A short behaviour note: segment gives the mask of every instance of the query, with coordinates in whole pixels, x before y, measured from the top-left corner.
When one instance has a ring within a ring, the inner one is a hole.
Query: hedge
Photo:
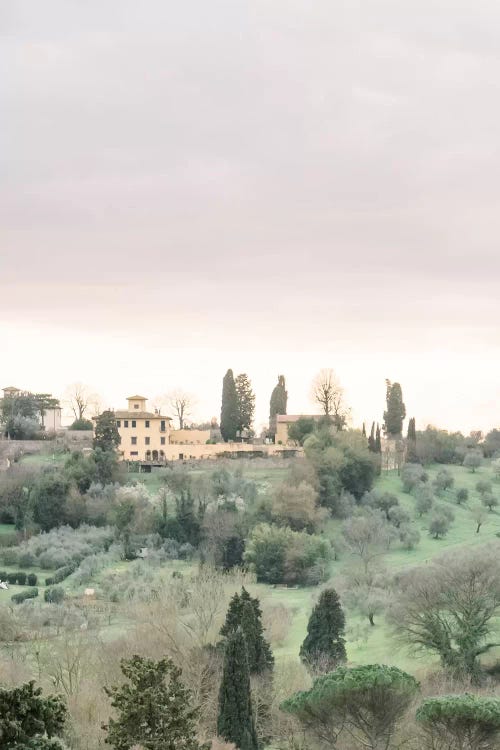
[[[76,570],[77,565],[72,563],[57,569],[52,576],[45,579],[46,586],[50,586],[61,582],[64,580]]]
[[[28,599],[35,598],[38,596],[38,588],[34,587],[32,588],[28,588],[23,591],[18,593],[11,596],[11,601],[17,604],[19,604]]]

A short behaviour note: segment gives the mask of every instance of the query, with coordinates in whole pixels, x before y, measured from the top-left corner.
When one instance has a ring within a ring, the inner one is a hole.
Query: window
[[[145,420],[145,427],[148,428],[150,427],[150,422],[149,420]]]
[[[129,425],[128,420],[124,420],[124,427],[127,428],[128,428]]]
[[[166,420],[161,420],[160,431],[164,432],[166,429]]]
[[[146,437],[145,439],[145,443],[146,445],[150,445],[150,437]]]
[[[137,437],[132,437],[131,440],[131,444],[133,445],[137,445]]]
[[[139,404],[134,404],[134,409],[139,409]]]
[[[161,445],[165,445],[166,440],[165,437],[161,437]]]
[[[119,429],[121,426],[121,420],[116,420],[116,425]]]
[[[136,420],[132,420],[131,422],[131,426],[132,428],[136,428]]]
[[[131,451],[130,454],[132,456],[138,456],[138,451]]]

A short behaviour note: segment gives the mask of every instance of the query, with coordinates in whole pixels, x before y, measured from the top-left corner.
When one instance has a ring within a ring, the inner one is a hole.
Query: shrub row
[[[12,585],[18,584],[23,586],[27,584],[32,587],[36,586],[38,580],[36,574],[32,573],[27,574],[27,573],[21,571],[10,573],[4,571],[0,571],[0,581],[5,581]]]
[[[60,583],[73,573],[76,569],[77,565],[73,563],[71,563],[57,569],[54,573],[54,575],[45,579],[46,586],[51,586],[54,584]]]
[[[35,598],[38,596],[38,588],[34,587],[18,593],[11,596],[11,601],[17,604],[19,604],[28,599]]]

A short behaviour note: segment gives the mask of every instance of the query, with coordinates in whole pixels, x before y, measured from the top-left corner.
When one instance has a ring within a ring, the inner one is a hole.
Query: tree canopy
[[[406,415],[406,408],[403,399],[402,389],[400,383],[391,383],[388,379],[386,382],[386,399],[387,407],[384,413],[384,425],[386,433],[390,436],[401,436],[403,425],[403,421]]]
[[[169,658],[156,661],[135,655],[131,658],[122,660],[121,669],[128,682],[118,687],[105,688],[105,692],[111,699],[111,704],[116,712],[116,718],[111,718],[105,728],[108,734],[106,742],[118,750],[128,750],[133,744],[149,750],[208,750],[208,746],[199,743],[196,734],[196,724],[199,710],[193,707],[191,693],[180,681],[181,671]]]
[[[318,677],[310,690],[299,692],[281,704],[281,709],[295,716],[320,739],[335,746],[341,733],[346,732],[361,746],[376,750],[388,747],[398,725],[419,689],[418,682],[410,675],[395,667],[380,665],[367,665],[350,669],[343,666],[331,673]]]

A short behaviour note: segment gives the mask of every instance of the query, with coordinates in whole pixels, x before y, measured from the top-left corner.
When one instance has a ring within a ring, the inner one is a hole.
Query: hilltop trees
[[[345,403],[344,390],[339,381],[335,373],[332,369],[322,369],[315,378],[312,385],[312,398],[321,408],[325,416],[331,419],[334,425],[338,430],[342,430],[346,425],[349,414],[349,410]]]
[[[61,698],[57,696],[42,697],[42,689],[34,687],[33,681],[26,684],[10,689],[0,687],[0,745],[3,750],[20,750],[24,748],[30,748],[44,750],[62,750],[63,747],[58,738],[62,735],[67,715],[67,709]]]
[[[287,412],[287,401],[288,395],[285,384],[285,378],[283,375],[279,375],[277,384],[273,389],[270,400],[269,425],[269,434],[274,438],[276,431],[276,419],[277,415],[285,415]]]
[[[178,388],[168,394],[167,399],[170,408],[177,418],[180,430],[184,429],[186,418],[191,415],[195,402],[194,396]]]
[[[243,373],[237,376],[235,380],[235,386],[237,401],[237,431],[240,433],[251,428],[253,421],[255,406],[255,395],[252,389],[251,383],[247,374]]]
[[[238,401],[233,372],[230,368],[223,379],[222,402],[220,427],[222,436],[225,442],[231,441],[236,439],[236,435],[238,428],[238,421],[239,417],[238,410]]]
[[[235,744],[240,750],[257,750],[258,744],[252,706],[250,680],[246,641],[242,628],[238,627],[229,634],[225,647],[223,673],[219,693],[217,727],[217,734],[224,739]]]
[[[121,663],[122,672],[130,682],[119,687],[105,688],[105,692],[111,699],[111,704],[118,714],[116,719],[111,718],[108,725],[104,727],[108,734],[106,742],[117,750],[125,750],[135,745],[148,750],[208,750],[208,746],[200,744],[196,737],[196,724],[199,710],[191,707],[192,699],[190,691],[184,687],[180,679],[181,672],[169,658],[156,661],[135,655],[130,659],[123,659]]]
[[[307,635],[300,649],[300,659],[314,670],[319,667],[327,671],[346,661],[345,636],[345,618],[337,592],[333,589],[324,589],[310,616],[307,628]]]
[[[255,404],[255,396],[251,387],[250,381],[247,375],[243,373],[234,378],[233,372],[230,368],[224,377],[223,382],[221,417],[221,422],[220,427],[222,436],[225,442],[236,440],[237,434],[245,430],[250,429],[253,420]]]
[[[407,438],[407,455],[406,459],[407,463],[418,463],[419,461],[417,449],[416,418],[410,418],[408,425]]]
[[[384,428],[387,435],[393,437],[401,436],[404,419],[406,415],[406,409],[403,400],[402,389],[400,383],[393,383],[386,379],[386,401],[387,407],[384,413]]]

